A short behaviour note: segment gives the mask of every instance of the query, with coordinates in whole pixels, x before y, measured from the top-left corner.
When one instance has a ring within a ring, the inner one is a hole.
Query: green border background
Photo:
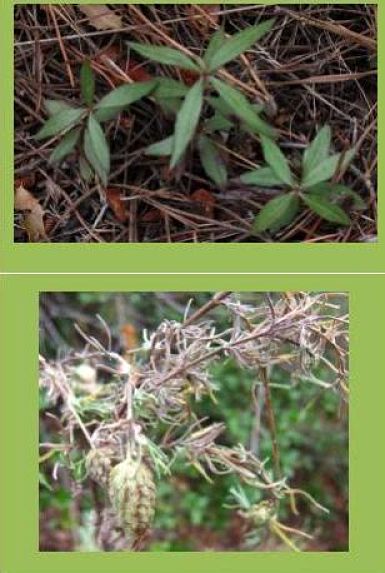
[[[384,386],[379,379],[380,360],[383,350],[379,327],[385,320],[385,276],[291,275],[189,275],[148,275],[144,276],[66,275],[4,276],[0,285],[0,296],[4,339],[0,345],[0,356],[5,382],[2,387],[0,427],[1,435],[7,437],[2,442],[2,485],[0,489],[2,513],[1,555],[3,560],[1,571],[8,573],[125,573],[128,569],[137,573],[163,572],[172,573],[208,572],[213,570],[272,573],[284,572],[307,573],[383,573],[385,562],[383,550],[384,460],[380,435],[384,435]],[[215,291],[224,289],[250,291],[295,290],[348,291],[350,296],[351,340],[350,478],[350,552],[332,553],[133,553],[38,553],[38,489],[37,485],[38,403],[37,380],[38,332],[38,291]]]
[[[2,180],[0,232],[0,244],[2,248],[2,269],[9,272],[21,271],[28,272],[95,272],[144,271],[171,272],[218,271],[269,272],[277,270],[288,272],[313,271],[364,271],[380,271],[385,269],[385,254],[384,233],[380,226],[379,243],[353,244],[207,244],[132,244],[26,244],[13,242],[13,10],[14,4],[29,3],[39,3],[34,0],[24,2],[8,0],[0,0],[1,32],[0,36],[2,73],[1,77],[0,104],[5,113],[1,113],[0,166]],[[357,2],[378,5],[378,68],[384,68],[385,52],[385,0]],[[384,121],[381,110],[385,104],[380,100],[379,118],[378,154],[381,170],[385,160],[385,151],[383,131]],[[379,74],[378,93],[385,93],[385,83],[384,74]],[[384,217],[384,200],[378,204],[380,222]],[[293,4],[294,0],[281,0],[282,4]],[[340,0],[338,4],[353,4],[344,0]],[[104,3],[103,0],[93,0],[94,3]],[[264,4],[275,4],[271,0],[267,0]],[[315,0],[306,3],[326,3]],[[245,0],[244,4],[252,2]],[[66,4],[74,2],[60,2]]]

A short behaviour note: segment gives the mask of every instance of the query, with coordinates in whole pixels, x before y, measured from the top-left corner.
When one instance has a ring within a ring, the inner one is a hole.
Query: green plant
[[[114,118],[125,108],[134,102],[146,96],[154,89],[156,82],[149,81],[123,85],[113,90],[97,102],[94,102],[95,90],[95,81],[90,63],[87,59],[81,66],[80,75],[80,88],[84,106],[76,106],[60,100],[46,100],[45,105],[49,118],[35,136],[37,140],[54,137],[61,136],[61,140],[49,157],[52,164],[58,164],[78,147],[79,154],[79,167],[82,178],[88,182],[96,174],[104,185],[107,184],[110,167],[110,156],[109,145],[102,128],[101,123]]]
[[[222,189],[227,183],[227,169],[220,152],[221,133],[228,131],[235,125],[234,121],[241,122],[241,129],[269,139],[276,137],[276,131],[259,116],[264,106],[251,104],[241,92],[216,77],[218,70],[230,61],[242,54],[272,28],[275,19],[270,19],[248,28],[228,38],[222,29],[217,30],[213,35],[202,58],[193,55],[189,56],[182,52],[171,48],[130,42],[128,46],[142,56],[163,64],[175,66],[192,72],[197,79],[190,89],[182,82],[167,78],[158,78],[158,84],[152,95],[165,111],[176,115],[174,134],[148,147],[145,153],[155,156],[170,156],[170,167],[174,169],[182,159],[189,145],[193,142],[197,146],[203,168],[207,175]],[[212,115],[207,119],[201,119],[207,115],[210,109]]]
[[[280,148],[272,141],[262,136],[262,150],[267,165],[255,170],[244,173],[240,178],[241,182],[247,185],[253,185],[269,188],[282,188],[282,192],[267,203],[258,214],[254,222],[254,230],[259,233],[269,229],[275,231],[291,223],[299,211],[302,203],[322,218],[330,222],[345,225],[349,225],[351,221],[346,212],[335,202],[340,198],[351,197],[356,209],[364,209],[365,205],[360,196],[347,186],[334,182],[338,175],[344,171],[355,154],[355,147],[351,148],[344,152],[330,154],[331,140],[331,131],[329,126],[325,125],[319,131],[315,138],[304,151],[302,159],[300,173],[298,177],[294,174]]]

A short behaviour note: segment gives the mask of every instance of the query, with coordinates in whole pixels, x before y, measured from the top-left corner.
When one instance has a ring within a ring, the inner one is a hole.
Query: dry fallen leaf
[[[91,5],[79,5],[79,10],[87,16],[89,20],[90,25],[99,30],[119,29],[123,27],[123,23],[121,17],[116,15],[114,11],[109,8],[105,5],[100,5],[95,4]]]
[[[194,202],[198,203],[204,215],[209,218],[213,218],[215,202],[216,202],[215,198],[212,193],[207,190],[202,188],[195,191],[191,194],[191,198]]]
[[[31,242],[36,242],[43,238],[46,239],[46,233],[44,223],[44,211],[35,197],[21,185],[16,188],[15,197],[15,209],[18,210],[25,211],[23,225],[28,234],[29,240]]]
[[[115,216],[118,221],[123,223],[123,222],[127,221],[128,215],[125,203],[126,202],[122,201],[121,192],[119,189],[112,188],[108,188],[106,191],[106,195],[107,203],[114,213]]]
[[[151,208],[153,209],[148,210],[145,214],[141,216],[141,220],[142,222],[151,223],[157,222],[161,220],[162,218],[162,214],[160,210],[156,208]]]

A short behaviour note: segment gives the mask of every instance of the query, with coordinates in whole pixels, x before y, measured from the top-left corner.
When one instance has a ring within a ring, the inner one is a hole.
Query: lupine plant
[[[122,85],[95,102],[95,81],[90,63],[86,60],[81,67],[80,86],[84,105],[78,106],[61,101],[46,100],[45,104],[50,117],[34,138],[39,139],[61,136],[61,140],[50,156],[51,163],[59,163],[77,147],[81,177],[88,181],[96,174],[104,186],[107,186],[110,167],[109,146],[101,124],[115,117],[131,104],[148,96],[166,113],[174,117],[174,132],[160,141],[151,144],[143,151],[150,156],[170,156],[169,167],[173,170],[182,164],[189,148],[197,150],[203,170],[219,190],[223,189],[235,182],[264,189],[271,188],[274,196],[259,212],[253,224],[253,231],[257,234],[267,231],[275,232],[293,222],[303,206],[330,223],[348,226],[352,221],[338,202],[349,197],[354,209],[365,209],[365,204],[359,195],[349,188],[337,182],[339,175],[345,171],[356,152],[355,147],[340,153],[331,153],[332,144],[330,126],[324,125],[304,151],[300,167],[287,159],[277,143],[278,133],[262,116],[264,105],[249,102],[243,93],[218,77],[218,73],[223,66],[249,49],[273,27],[275,19],[270,19],[228,37],[221,27],[213,34],[203,55],[199,56],[166,46],[146,45],[129,41],[128,48],[144,58],[188,72],[193,80],[193,85],[189,87],[184,81],[162,76],[150,80]],[[261,146],[266,165],[230,179],[223,153],[230,130],[241,130],[256,138]]]
[[[273,535],[294,551],[300,551],[311,534],[285,524],[288,515],[311,512],[320,519],[334,507],[324,508],[310,493],[299,488],[281,470],[285,437],[276,432],[279,413],[274,410],[272,369],[283,369],[286,393],[297,385],[314,385],[318,392],[336,393],[344,404],[348,396],[348,317],[326,293],[277,293],[256,304],[242,303],[238,295],[226,292],[216,294],[193,313],[188,308],[180,321],[163,319],[152,332],[143,331],[143,339],[123,355],[116,353],[77,327],[87,344],[82,352],[69,354],[53,362],[40,357],[41,400],[58,434],[42,444],[41,463],[54,462],[53,478],[41,473],[41,487],[49,487],[61,470],[69,471],[77,493],[91,489],[95,495],[90,527],[95,550],[138,550],[144,547],[150,535],[155,512],[162,513],[165,508],[157,503],[157,491],[171,480],[178,466],[207,481],[214,494],[217,480],[229,475],[233,484],[223,496],[222,503],[231,516],[237,513],[243,524],[244,539],[242,548],[256,550],[266,536]],[[251,385],[244,389],[266,413],[262,427],[256,426],[258,436],[267,432],[270,452],[269,459],[260,459],[256,448],[234,439],[217,404],[218,397],[226,390],[224,380],[214,381],[212,368],[230,360],[234,361]],[[207,314],[221,306],[226,320],[220,325]],[[199,408],[203,400],[213,404],[213,416],[202,417]],[[317,411],[321,418],[327,412]]]
[[[149,94],[155,87],[155,81],[139,82],[121,86],[113,90],[98,101],[94,102],[95,94],[95,82],[93,72],[89,61],[84,61],[80,71],[80,85],[83,102],[83,106],[76,106],[60,100],[45,100],[45,106],[50,117],[34,137],[38,140],[59,136],[61,140],[50,156],[50,162],[57,165],[77,147],[79,151],[79,169],[84,180],[89,181],[96,173],[103,184],[107,185],[110,168],[110,156],[109,145],[101,124],[116,117],[120,112],[131,104]]]
[[[365,205],[360,196],[348,187],[332,181],[337,175],[345,169],[354,155],[355,149],[351,148],[344,152],[330,154],[331,140],[331,131],[329,126],[325,125],[304,151],[298,176],[294,173],[279,147],[272,141],[261,135],[263,155],[267,165],[255,170],[247,172],[240,176],[241,182],[247,185],[254,185],[259,187],[281,189],[281,193],[269,201],[258,214],[254,223],[254,228],[257,233],[267,230],[277,230],[291,223],[298,213],[302,204],[327,221],[344,225],[349,225],[351,221],[347,214],[336,202],[341,198],[350,197],[353,201],[357,209],[364,209]]]

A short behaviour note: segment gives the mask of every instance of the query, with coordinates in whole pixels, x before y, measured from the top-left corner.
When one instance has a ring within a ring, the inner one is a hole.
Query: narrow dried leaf
[[[22,186],[16,187],[14,208],[17,210],[25,211],[23,224],[26,231],[27,231],[30,242],[35,242],[46,238],[46,233],[44,225],[44,211],[35,197],[27,190]]]
[[[192,4],[187,6],[187,10],[194,17],[191,19],[191,23],[205,38],[210,29],[215,27],[219,19],[218,10],[220,8],[218,4],[202,4],[196,5]],[[197,15],[202,15],[202,11],[207,14],[207,18],[193,18]]]
[[[143,57],[165,65],[169,65],[179,67],[197,72],[199,73],[201,70],[198,64],[182,52],[175,49],[163,46],[149,45],[145,45],[134,42],[129,42],[128,44],[131,49],[138,53]]]
[[[198,148],[202,165],[206,174],[222,189],[226,186],[227,180],[227,171],[226,166],[215,144],[207,137],[201,136],[198,141]]]
[[[303,175],[304,177],[314,169],[320,162],[325,160],[328,156],[330,151],[331,137],[331,130],[329,126],[325,124],[319,131],[316,136],[306,149],[303,155]]]
[[[101,126],[91,113],[90,115],[84,136],[84,151],[88,160],[99,176],[103,184],[106,185],[110,168],[110,156],[108,144]]]
[[[95,80],[93,71],[89,60],[85,60],[81,66],[80,75],[80,79],[81,93],[84,101],[87,106],[91,106],[93,102],[94,95],[95,89]]]
[[[38,140],[51,137],[58,134],[74,125],[79,122],[84,115],[86,110],[82,108],[78,108],[74,109],[70,109],[66,109],[61,111],[57,114],[48,119],[43,126],[34,137],[37,141]]]
[[[173,151],[174,141],[174,136],[170,136],[166,138],[147,147],[145,151],[146,155],[159,156],[167,156],[171,155]]]
[[[269,19],[255,26],[251,26],[227,39],[222,43],[222,47],[214,51],[210,58],[206,57],[205,60],[208,66],[209,71],[211,72],[216,70],[241,54],[247,50],[252,46],[264,35],[271,29],[274,23],[275,19]]]
[[[293,186],[295,182],[288,163],[285,157],[278,146],[270,139],[263,136],[261,136],[261,141],[263,154],[266,162],[271,168],[277,177],[284,183],[290,186]]]
[[[52,163],[59,163],[68,155],[72,152],[76,145],[80,137],[81,132],[81,128],[79,127],[68,132],[54,150],[51,154],[49,160]]]
[[[114,188],[107,188],[105,192],[106,192],[106,199],[109,206],[113,211],[115,216],[118,221],[124,223],[128,218],[128,214],[125,203],[122,199],[121,190]]]
[[[275,130],[268,124],[260,118],[251,105],[242,93],[216,78],[209,78],[214,88],[220,95],[224,101],[231,109],[234,115],[244,121],[247,126],[259,134],[270,138],[275,136]]]
[[[282,182],[281,178],[277,176],[271,167],[263,167],[256,170],[246,172],[240,176],[241,182],[247,185],[255,185],[263,187],[272,187],[281,186]]]
[[[287,193],[274,198],[267,203],[258,214],[254,222],[254,230],[258,233],[262,232],[268,229],[272,229],[277,230],[289,224],[295,217],[299,208],[299,203],[298,196],[293,193]]]
[[[177,115],[175,126],[174,141],[173,151],[169,167],[174,168],[184,153],[195,132],[198,123],[203,102],[203,80],[199,80],[189,91]]]
[[[305,204],[315,213],[327,221],[344,225],[349,225],[351,222],[348,216],[340,207],[336,205],[331,203],[327,198],[322,197],[318,195],[314,195],[304,194],[302,197]]]
[[[83,5],[79,4],[78,7],[79,9],[89,20],[90,25],[99,30],[111,30],[119,29],[123,28],[123,23],[121,17],[115,14],[115,12],[105,5],[97,4],[87,5]]]

